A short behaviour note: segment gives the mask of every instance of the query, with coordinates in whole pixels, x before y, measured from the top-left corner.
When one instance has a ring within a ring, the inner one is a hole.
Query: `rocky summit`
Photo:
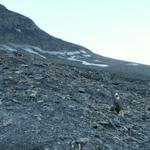
[[[41,30],[31,19],[11,11],[0,4],[0,150],[150,150],[150,66],[131,62],[116,60],[97,55],[86,48],[54,37]]]

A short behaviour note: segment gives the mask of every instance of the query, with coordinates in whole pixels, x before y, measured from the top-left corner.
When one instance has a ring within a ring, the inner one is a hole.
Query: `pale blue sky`
[[[149,54],[150,50],[150,0],[1,0],[0,2],[10,9],[25,15],[33,19],[36,24],[41,28],[47,32],[52,35],[68,41],[82,45],[99,54],[110,57],[115,58],[137,62],[141,63],[150,64]]]

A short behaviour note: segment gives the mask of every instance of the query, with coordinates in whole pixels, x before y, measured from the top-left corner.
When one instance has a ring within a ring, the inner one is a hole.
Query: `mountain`
[[[0,5],[0,130],[0,149],[5,150],[102,150],[120,150],[137,149],[146,150],[150,149],[150,95],[150,67],[145,65],[112,59],[97,55],[86,48],[54,37],[41,30],[32,20],[15,12],[10,11],[2,5]]]

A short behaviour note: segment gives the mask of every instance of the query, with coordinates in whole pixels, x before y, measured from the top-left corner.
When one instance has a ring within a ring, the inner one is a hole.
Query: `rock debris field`
[[[150,150],[150,66],[137,63],[112,59],[95,54],[86,48],[54,37],[45,32],[41,29],[29,18],[9,10],[4,6],[0,4],[0,150]]]
[[[93,69],[89,69],[75,66],[48,61],[46,59],[33,55],[21,52],[11,52],[1,50],[0,53],[0,149],[5,150],[122,150],[150,150],[150,80],[146,79],[136,79],[136,77],[132,78],[117,73],[113,73],[106,71]],[[111,92],[114,91],[119,94],[120,100],[122,105],[122,109],[119,113],[113,109],[114,105],[113,98]]]

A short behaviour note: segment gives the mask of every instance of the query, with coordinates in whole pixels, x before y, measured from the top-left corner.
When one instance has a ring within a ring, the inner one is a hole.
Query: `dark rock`
[[[150,127],[149,123],[150,119],[149,115],[150,97],[148,93],[150,80],[147,76],[148,71],[145,76],[145,66],[141,67],[142,71],[137,74],[139,69],[124,68],[120,70],[115,69],[116,65],[124,64],[119,61],[115,61],[110,59],[97,56],[91,53],[91,60],[85,58],[82,60],[92,62],[95,58],[99,58],[106,63],[107,62],[113,66],[108,69],[104,68],[99,68],[92,66],[85,66],[79,62],[69,61],[67,56],[62,59],[49,54],[45,54],[45,50],[52,51],[79,51],[82,47],[54,38],[38,28],[29,18],[7,10],[4,6],[0,5],[0,81],[0,149],[5,150],[73,150],[95,150],[104,149],[102,150],[114,149],[118,150],[135,149],[147,150],[150,149]],[[118,106],[115,105],[115,112],[110,111],[113,100],[111,94],[111,90],[118,91],[120,98],[123,102],[123,106],[117,110]],[[40,48],[44,48],[43,53],[37,53],[34,46]],[[124,110],[124,116],[119,115],[120,110]],[[24,48],[28,48],[30,52],[24,51]],[[45,58],[38,55],[44,53]],[[83,57],[80,53],[78,59]],[[32,49],[34,53],[30,53]],[[23,46],[27,44],[27,47]]]
[[[79,87],[78,91],[81,93],[85,93],[85,89],[80,87]]]
[[[7,8],[4,6],[0,4],[0,13],[7,11]]]

